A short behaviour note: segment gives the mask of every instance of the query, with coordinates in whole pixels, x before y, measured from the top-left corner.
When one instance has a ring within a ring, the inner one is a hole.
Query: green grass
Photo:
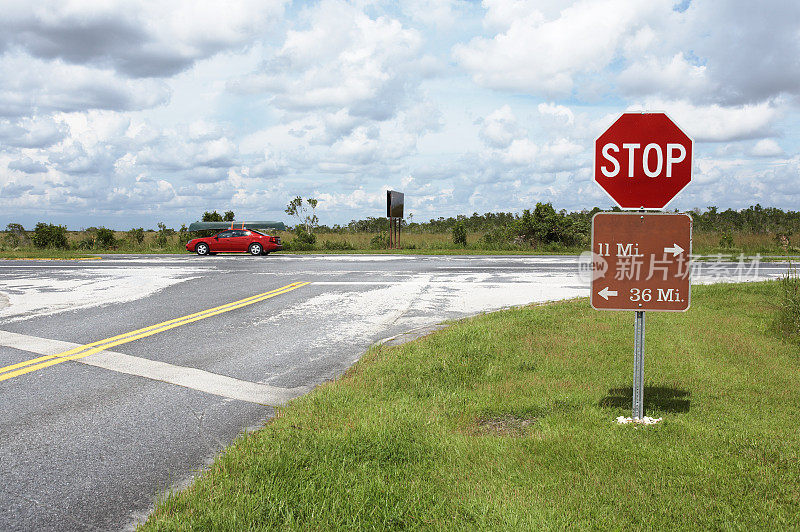
[[[142,530],[379,529],[496,530],[578,529],[787,529],[800,527],[800,432],[796,423],[800,398],[800,356],[796,345],[782,340],[773,327],[777,283],[696,286],[688,313],[648,313],[646,328],[645,379],[645,415],[665,418],[660,424],[648,427],[619,426],[613,419],[631,413],[633,313],[593,311],[585,300],[508,310],[465,320],[418,341],[401,346],[372,348],[346,375],[291,403],[260,431],[242,436],[187,489],[162,500]]]
[[[787,338],[800,343],[800,278],[796,265],[790,263],[788,273],[779,280],[780,291],[778,299],[778,307],[776,321],[776,329]]]

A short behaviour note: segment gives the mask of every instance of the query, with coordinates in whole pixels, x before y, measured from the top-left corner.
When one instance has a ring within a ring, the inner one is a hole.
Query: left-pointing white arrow
[[[601,291],[597,293],[606,300],[608,300],[609,296],[617,296],[619,292],[611,290],[610,291],[609,287],[604,287]]]
[[[675,256],[684,252],[684,249],[677,244],[676,243],[671,247],[665,247],[664,249],[664,253],[670,253],[670,252]]]

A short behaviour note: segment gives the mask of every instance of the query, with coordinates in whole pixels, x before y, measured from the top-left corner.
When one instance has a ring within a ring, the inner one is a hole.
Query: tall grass
[[[779,332],[788,338],[796,341],[800,340],[800,277],[798,274],[797,267],[791,263],[787,274],[779,280],[780,288],[776,319],[776,325]]]

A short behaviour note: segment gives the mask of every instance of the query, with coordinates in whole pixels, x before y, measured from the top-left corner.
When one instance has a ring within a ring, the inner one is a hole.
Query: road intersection
[[[187,256],[107,256],[95,261],[0,261],[0,394],[4,407],[0,416],[0,497],[6,509],[0,517],[1,530],[122,529],[146,515],[158,494],[184,485],[244,429],[256,428],[275,414],[273,408],[344,372],[371,344],[406,331],[505,307],[588,295],[588,282],[580,277],[576,257],[542,256],[479,257],[376,255],[296,255],[195,257]],[[774,278],[787,270],[784,264],[765,264],[749,279]],[[723,280],[733,280],[733,263],[719,268]]]

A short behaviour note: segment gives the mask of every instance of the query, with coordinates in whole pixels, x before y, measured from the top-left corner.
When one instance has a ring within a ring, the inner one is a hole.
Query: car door
[[[230,239],[232,251],[243,252],[247,251],[250,241],[251,241],[250,232],[245,230],[233,230],[234,236]]]
[[[232,243],[234,232],[235,231],[229,230],[220,233],[214,238],[211,244],[211,250],[214,252],[228,252],[233,251],[232,247]]]

